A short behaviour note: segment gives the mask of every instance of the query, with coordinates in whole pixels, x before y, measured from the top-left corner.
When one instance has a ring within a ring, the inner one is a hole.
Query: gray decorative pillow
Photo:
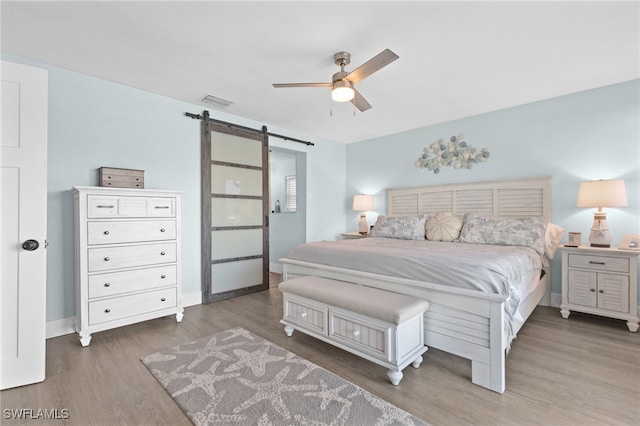
[[[369,236],[413,240],[425,240],[425,225],[428,215],[406,216],[384,216],[380,215]]]
[[[547,223],[546,219],[539,217],[503,218],[488,217],[472,214],[466,214],[464,220],[463,226],[459,237],[459,241],[467,243],[498,245],[502,245],[523,246],[532,248],[538,252],[541,256],[544,255],[545,245],[545,232]]]

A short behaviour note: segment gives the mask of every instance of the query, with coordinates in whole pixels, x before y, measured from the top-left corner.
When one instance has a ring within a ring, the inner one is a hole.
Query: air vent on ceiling
[[[235,102],[218,97],[208,94],[201,99],[201,102],[205,103],[222,107],[226,107],[234,103]]]

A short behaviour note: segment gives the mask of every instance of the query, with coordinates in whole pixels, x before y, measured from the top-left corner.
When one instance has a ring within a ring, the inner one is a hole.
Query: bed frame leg
[[[500,374],[501,377],[492,380],[491,366],[481,362],[472,360],[472,383],[501,394],[505,392],[505,386],[504,375]]]

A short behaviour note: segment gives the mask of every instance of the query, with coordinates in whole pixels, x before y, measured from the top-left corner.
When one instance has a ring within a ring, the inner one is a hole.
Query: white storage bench
[[[423,315],[429,306],[429,302],[408,296],[356,284],[313,276],[304,276],[283,282],[278,286],[283,295],[283,318],[281,322],[287,335],[291,336],[294,330],[298,330],[388,368],[388,376],[392,384],[397,385],[403,377],[402,370],[410,364],[417,369],[423,360],[422,354],[428,350],[424,344]]]

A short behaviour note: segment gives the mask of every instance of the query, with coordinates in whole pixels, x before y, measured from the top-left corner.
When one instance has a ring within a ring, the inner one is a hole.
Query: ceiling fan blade
[[[273,86],[275,88],[279,88],[300,87],[331,87],[333,83],[278,83],[274,83]]]
[[[362,112],[366,111],[372,107],[356,89],[354,89],[354,98],[351,102]]]
[[[400,57],[388,49],[386,49],[366,62],[347,75],[346,79],[353,83],[357,83]]]

